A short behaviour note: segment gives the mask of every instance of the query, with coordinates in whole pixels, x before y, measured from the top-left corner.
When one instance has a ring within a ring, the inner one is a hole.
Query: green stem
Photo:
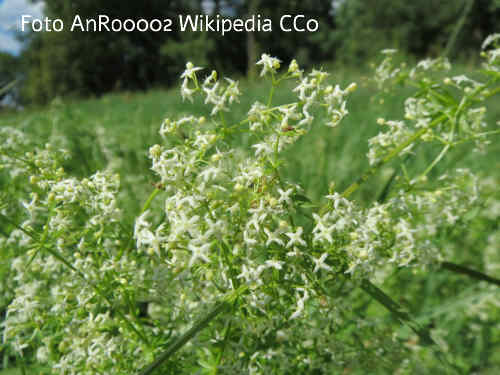
[[[490,91],[486,94],[485,95],[486,98],[488,98],[497,94],[500,93],[500,86],[498,87],[497,87],[491,91]]]
[[[418,179],[421,179],[425,177],[434,167],[444,156],[450,148],[450,144],[447,144],[442,150],[440,153],[429,166],[419,177]]]
[[[248,288],[244,286],[235,291],[227,297],[216,303],[210,311],[204,316],[194,323],[192,327],[182,335],[173,341],[165,351],[159,355],[157,359],[143,370],[141,371],[139,375],[147,375],[151,374],[169,358],[202,330],[208,326],[210,322],[222,312],[230,308],[238,296]]]
[[[422,327],[411,315],[408,311],[407,311],[389,296],[379,288],[366,279],[361,282],[360,288],[364,291],[388,310],[403,324],[407,326],[418,335],[423,345],[430,347],[434,352],[439,360],[450,368],[456,370],[446,357],[437,344],[430,335],[428,328]]]
[[[364,279],[361,284],[361,289],[364,291],[390,311],[400,322],[406,325],[414,331],[420,338],[425,345],[433,345],[435,344],[428,331],[428,330],[420,326],[411,316],[407,311],[383,291],[368,280]]]
[[[443,54],[443,57],[449,56],[457,39],[457,37],[461,30],[464,24],[468,14],[469,14],[472,8],[474,1],[475,0],[465,0],[464,3],[465,1],[464,9],[461,17],[457,23],[449,40],[448,41],[447,45]]]
[[[9,236],[5,230],[4,232],[4,229],[0,227],[0,235],[4,236],[5,238],[9,238]]]
[[[5,221],[12,225],[13,226],[17,229],[21,231],[25,234],[31,238],[36,240],[36,235],[35,233],[31,233],[24,228],[19,225],[10,219],[6,216],[0,213],[0,217]]]
[[[37,255],[45,245],[45,243],[47,240],[49,233],[49,222],[51,217],[49,214],[49,217],[46,224],[45,223],[45,228],[41,238],[40,241],[39,245],[27,263],[25,267],[29,268],[32,262],[33,262]]]
[[[453,272],[465,275],[478,280],[487,282],[495,285],[500,286],[500,279],[495,278],[478,271],[471,269],[467,267],[450,262],[442,262],[441,265],[442,268]]]
[[[151,194],[148,198],[141,211],[140,214],[144,213],[150,206],[155,197],[161,192],[161,189],[156,188]]]
[[[500,134],[500,128],[499,130],[489,131],[481,133],[474,134],[474,135],[468,138],[465,138],[459,141],[453,143],[453,146],[459,145],[466,142],[473,140],[478,138],[487,136]]]
[[[213,375],[217,375],[218,370],[228,341],[231,328],[231,325],[232,321],[230,320],[227,324],[227,326],[222,345],[217,357],[216,367],[214,369]]]
[[[417,140],[430,129],[436,126],[446,119],[446,115],[443,114],[430,123],[427,127],[421,129],[415,133],[404,142],[397,147],[393,150],[380,161],[367,171],[346,189],[342,194],[343,197],[346,198],[359,189],[359,187],[378,171],[380,167],[384,165],[400,154],[406,148]]]
[[[276,84],[274,77],[274,74],[272,77],[272,85],[269,96],[268,100],[267,107],[270,107],[272,103],[272,100],[274,95]]]

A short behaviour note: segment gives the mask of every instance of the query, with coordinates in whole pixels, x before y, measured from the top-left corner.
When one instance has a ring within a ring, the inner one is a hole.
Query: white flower
[[[205,104],[212,103],[212,104],[216,104],[220,101],[220,97],[217,93],[217,91],[219,83],[217,81],[211,88],[205,87],[203,89],[206,94]]]
[[[290,320],[292,320],[301,316],[304,310],[305,305],[305,301],[307,301],[309,297],[308,291],[303,288],[297,288],[298,291],[302,291],[303,292],[303,296],[297,300],[297,308],[295,312],[291,315]]]
[[[319,258],[313,258],[313,261],[315,265],[313,272],[314,273],[315,273],[321,269],[323,269],[327,271],[331,271],[332,269],[331,267],[324,263],[328,255],[327,253],[323,253]]]
[[[220,172],[220,168],[212,166],[206,168],[201,172],[200,173],[200,177],[202,177],[205,182],[208,182],[210,180],[216,179],[218,175]]]
[[[239,102],[238,98],[241,94],[241,93],[238,86],[239,82],[228,78],[224,78],[229,82],[229,86],[226,89],[224,95],[229,98],[229,102],[230,104],[234,102],[234,101]]]
[[[488,36],[484,41],[481,47],[483,50],[485,49],[491,44],[497,40],[500,39],[500,33],[496,33]]]
[[[265,142],[261,142],[263,143],[258,143],[251,146],[256,149],[255,154],[255,156],[259,156],[260,154],[269,155],[273,153],[273,151],[272,147],[269,143]]]
[[[173,215],[171,221],[172,219],[172,227],[173,229],[171,234],[174,238],[181,235],[187,231],[191,235],[195,234],[198,230],[198,226],[195,224],[199,221],[199,216],[195,215],[190,218],[187,217],[185,213],[181,211],[179,215]]]
[[[266,246],[268,246],[274,242],[281,246],[284,246],[284,242],[283,241],[280,237],[281,231],[278,229],[273,232],[270,231],[266,228],[264,228],[264,231],[268,237],[267,241],[266,242]]]
[[[302,101],[306,101],[307,97],[306,95],[306,91],[307,91],[314,88],[316,86],[306,77],[300,81],[300,82],[293,90],[293,92],[298,92],[298,98]]]
[[[290,239],[286,246],[288,248],[294,245],[295,244],[299,245],[306,246],[306,242],[301,238],[301,236],[303,232],[303,228],[298,226],[296,232],[291,232],[285,233]]]
[[[290,196],[293,192],[293,188],[287,189],[289,190],[284,191],[279,188],[278,189],[278,193],[280,194],[280,198],[278,199],[278,203],[280,203],[284,202],[287,204],[291,204],[292,202]]]
[[[267,54],[262,54],[260,60],[255,64],[258,65],[262,65],[262,70],[260,76],[264,76],[267,72],[271,72],[272,74],[276,73],[276,70],[279,69],[280,65],[280,60],[271,56]]]
[[[283,262],[282,261],[272,260],[266,260],[265,264],[267,268],[273,268],[277,270],[281,270]]]
[[[292,251],[287,252],[286,255],[289,257],[297,257],[301,256],[301,253],[297,247],[294,247]]]
[[[149,210],[145,210],[136,220],[134,230],[134,237],[138,237],[140,232],[145,228],[149,228],[150,224],[147,220],[146,218],[149,214]]]
[[[250,233],[249,235],[248,230],[245,230],[243,233],[244,240],[245,244],[247,244],[249,246],[255,245],[257,242],[257,240],[253,238],[251,238]]]
[[[192,254],[189,263],[189,268],[193,265],[196,260],[200,259],[206,262],[209,262],[208,253],[210,249],[211,244],[210,243],[206,243],[198,246],[191,244],[190,243],[188,247],[190,251],[191,250]]]
[[[195,67],[193,63],[191,62],[187,62],[186,65],[186,70],[181,74],[181,78],[185,78],[194,79],[195,77],[195,73],[198,71],[204,69],[200,67]]]
[[[397,51],[397,49],[385,49],[381,51],[382,54],[389,55],[395,54]]]
[[[187,99],[191,102],[193,102],[193,94],[194,94],[196,90],[194,89],[189,89],[188,84],[188,80],[189,79],[185,78],[181,86],[181,95],[183,100]]]
[[[241,278],[245,279],[246,282],[248,282],[254,279],[254,270],[248,267],[246,267],[248,266],[244,264],[243,263],[241,271],[242,270],[240,274],[236,276],[237,279],[241,279]]]
[[[253,216],[257,218],[258,222],[263,222],[267,216],[268,214],[268,208],[265,203],[264,200],[261,200],[258,207],[249,209],[248,211],[253,214]]]

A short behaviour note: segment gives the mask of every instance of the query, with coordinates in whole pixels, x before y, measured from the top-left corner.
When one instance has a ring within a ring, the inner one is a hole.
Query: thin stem
[[[464,9],[461,17],[457,23],[447,44],[444,52],[442,57],[446,57],[450,55],[457,39],[458,35],[462,29],[466,19],[472,8],[474,0],[464,0]]]
[[[51,217],[49,214],[49,217],[46,224],[45,223],[45,228],[41,238],[40,241],[39,245],[29,260],[26,265],[26,268],[29,268],[31,264],[34,260],[38,254],[45,245],[45,243],[47,240],[49,233],[49,222]]]
[[[210,322],[222,312],[231,307],[231,305],[241,293],[242,293],[248,288],[244,286],[235,291],[227,297],[216,303],[210,311],[204,316],[194,323],[192,327],[182,335],[173,341],[165,351],[151,364],[141,371],[139,375],[147,375],[151,374],[169,358],[202,330],[208,326]]]
[[[411,316],[407,311],[383,291],[368,280],[364,279],[361,284],[361,289],[364,291],[390,311],[400,322],[408,326],[419,336],[425,345],[433,345],[435,344],[428,331],[428,330],[420,326]]]
[[[385,185],[378,197],[376,201],[380,203],[383,203],[386,199],[389,193],[390,189],[391,186],[396,177],[397,173],[398,173],[397,170],[394,170],[389,179],[387,180]]]
[[[430,129],[436,126],[448,117],[444,114],[439,116],[426,127],[419,130],[393,150],[380,161],[375,165],[367,171],[346,189],[342,194],[343,197],[346,198],[359,189],[359,187],[378,171],[380,167],[384,165],[400,154],[406,148],[417,140]],[[328,205],[321,210],[322,211],[327,209]]]
[[[467,267],[450,262],[442,262],[441,265],[442,268],[453,272],[465,275],[478,280],[487,282],[495,285],[500,286],[500,279],[495,278],[478,271],[471,269]]]
[[[0,227],[0,235],[4,236],[5,238],[9,238],[9,236],[5,230],[4,232],[4,229]]]
[[[500,93],[500,86],[490,91],[489,90],[487,94],[485,94],[485,97],[488,98],[497,94]]]
[[[156,188],[151,194],[148,198],[142,209],[140,214],[144,213],[150,206],[155,197],[160,193],[161,189]]]
[[[487,131],[488,132],[479,133],[475,134],[468,138],[465,138],[459,141],[453,143],[453,146],[456,146],[469,141],[483,137],[500,134],[500,128],[499,130]]]
[[[442,150],[440,153],[433,161],[429,166],[418,178],[419,180],[425,177],[434,167],[444,156],[450,148],[450,144],[447,144]]]
[[[388,310],[403,324],[407,326],[417,334],[423,344],[431,348],[442,363],[455,370],[456,370],[446,357],[437,344],[430,335],[428,328],[423,327],[412,317],[410,313],[401,306],[388,295],[379,288],[373,284],[367,279],[363,279],[360,286],[363,291],[364,291]]]
[[[216,368],[215,366],[213,375],[217,375],[218,369],[222,360],[223,355],[228,341],[231,329],[232,320],[229,320],[224,337],[221,349],[220,350],[217,357]]]
[[[269,96],[268,100],[267,107],[270,107],[272,103],[273,96],[275,91],[275,88],[277,84],[274,77],[274,73],[272,76],[272,85]]]

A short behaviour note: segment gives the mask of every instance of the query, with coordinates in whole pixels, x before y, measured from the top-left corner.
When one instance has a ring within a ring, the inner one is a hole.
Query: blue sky
[[[24,14],[31,15],[36,18],[42,17],[43,2],[39,2],[33,5],[29,0],[0,0],[0,51],[9,52],[15,54],[19,53],[22,46],[15,38],[15,32],[19,29],[20,17]]]

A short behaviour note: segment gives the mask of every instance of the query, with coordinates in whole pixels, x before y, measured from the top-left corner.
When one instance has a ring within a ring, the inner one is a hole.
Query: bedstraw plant
[[[272,84],[266,101],[256,101],[241,121],[227,121],[226,115],[242,96],[237,82],[187,63],[181,78],[181,97],[191,102],[200,96],[211,112],[206,117],[189,115],[166,119],[159,129],[158,143],[149,148],[150,165],[158,181],[131,229],[122,224],[123,213],[117,201],[121,177],[105,170],[83,179],[72,177],[60,166],[69,153],[50,144],[39,148],[27,135],[14,128],[1,128],[0,161],[0,247],[6,267],[0,284],[6,313],[2,326],[4,351],[16,356],[19,363],[35,361],[47,366],[46,373],[90,375],[99,374],[235,374],[344,373],[371,368],[376,372],[414,373],[416,368],[453,373],[467,369],[447,348],[438,328],[423,324],[377,285],[403,267],[428,272],[458,272],[486,282],[489,295],[498,297],[498,279],[452,262],[453,251],[442,247],[442,237],[466,224],[471,211],[483,209],[486,200],[481,182],[472,171],[458,166],[436,178],[432,172],[451,150],[472,141],[477,152],[485,152],[496,131],[486,127],[484,102],[500,93],[500,34],[491,35],[483,44],[482,79],[463,75],[441,78],[451,65],[445,58],[423,60],[413,67],[393,64],[393,50],[383,51],[383,60],[374,74],[381,89],[404,83],[413,91],[404,104],[404,119],[373,119],[381,132],[369,140],[369,169],[343,191],[338,191],[333,182],[323,200],[312,202],[297,182],[284,178],[285,150],[316,126],[337,127],[349,113],[348,97],[358,88],[355,82],[345,87],[331,84],[324,70],[302,71],[295,59],[284,69],[281,61],[264,53],[258,63],[262,77]],[[382,198],[364,206],[352,198],[353,193],[391,161],[403,165],[403,173],[397,181],[389,180]],[[414,336],[411,346],[386,329],[386,322],[372,324],[355,301],[376,300]],[[422,170],[409,174],[403,163],[417,156],[425,143],[435,151],[435,158]],[[291,86],[296,99],[288,103],[277,103],[273,95],[279,85]],[[471,314],[487,315],[497,302],[491,297]],[[243,137],[251,143],[250,149],[235,148],[235,141]]]

